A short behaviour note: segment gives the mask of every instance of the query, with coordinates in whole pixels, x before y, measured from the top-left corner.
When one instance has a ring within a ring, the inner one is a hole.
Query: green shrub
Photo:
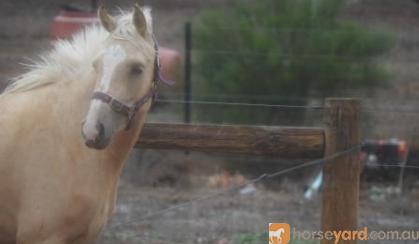
[[[205,94],[209,96],[225,94],[232,98],[239,94],[244,102],[261,102],[269,100],[260,98],[275,98],[269,102],[305,105],[307,100],[293,100],[288,97],[306,98],[313,94],[318,97],[341,95],[345,89],[357,89],[372,88],[384,84],[389,76],[380,64],[380,58],[391,48],[393,41],[392,35],[386,32],[372,31],[354,22],[343,20],[338,16],[344,4],[344,0],[271,0],[245,5],[238,5],[232,8],[210,10],[203,14],[193,33],[196,62],[194,68],[194,94],[198,96]],[[217,117],[212,121],[221,122],[226,119],[232,122],[264,123],[276,121],[272,109],[259,109],[256,117],[253,111],[240,108],[223,109],[224,113],[218,108],[207,107],[197,112],[197,117],[207,119]],[[295,120],[298,116],[287,116]],[[285,115],[276,112],[281,118]]]

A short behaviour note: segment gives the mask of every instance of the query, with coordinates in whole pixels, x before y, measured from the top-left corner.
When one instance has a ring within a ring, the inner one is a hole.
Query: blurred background
[[[328,97],[356,97],[362,100],[362,137],[365,143],[361,155],[364,167],[362,176],[360,226],[368,225],[372,229],[414,229],[419,227],[419,170],[386,168],[382,164],[419,165],[417,153],[419,145],[419,130],[417,122],[419,117],[419,1],[413,0],[241,0],[145,0],[141,2],[153,8],[154,32],[159,43],[164,49],[162,56],[165,75],[177,82],[174,87],[161,87],[160,99],[156,102],[147,122],[240,124],[252,125],[323,126],[323,100]],[[135,149],[126,166],[120,185],[119,198],[115,215],[104,231],[99,244],[118,243],[266,243],[268,222],[287,222],[299,229],[316,230],[320,228],[320,190],[315,185],[321,168],[307,168],[261,183],[247,185],[245,189],[196,202],[172,211],[161,212],[147,219],[142,218],[162,209],[242,184],[264,173],[285,169],[305,160],[292,161],[274,158],[199,153],[193,152]],[[62,0],[0,1],[0,80],[3,88],[11,78],[25,71],[24,63],[51,48],[51,44],[57,37],[64,38],[72,31],[63,31],[56,17],[92,18],[97,1],[84,0],[68,1]],[[128,0],[103,0],[105,6],[114,14],[130,9],[135,2]],[[380,241],[375,243],[414,243],[418,242]]]

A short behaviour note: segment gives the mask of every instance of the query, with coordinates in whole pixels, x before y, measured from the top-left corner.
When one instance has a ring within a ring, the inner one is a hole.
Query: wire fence
[[[374,57],[358,55],[358,56],[337,55],[327,54],[306,54],[274,52],[263,52],[243,50],[233,50],[205,49],[193,48],[192,51],[199,54],[205,53],[209,53],[212,55],[221,55],[246,56],[253,57],[257,56],[266,57],[273,57],[282,58],[307,60],[308,59],[329,59],[336,60],[349,61],[357,63],[363,63],[362,60],[368,61],[375,60],[379,60],[383,57]],[[419,62],[419,60],[415,60],[414,62]]]
[[[299,165],[280,170],[272,173],[264,173],[244,183],[226,188],[213,193],[197,197],[190,200],[151,212],[133,221],[125,222],[120,222],[115,226],[130,225],[149,221],[155,218],[158,218],[172,212],[179,211],[195,204],[220,197],[226,195],[231,195],[246,187],[272,179],[281,176],[283,176],[292,172],[314,166],[323,165],[327,164],[336,159],[343,156],[355,153],[358,153],[362,146],[362,143],[349,149],[335,153],[335,154],[319,159],[314,160],[299,164]],[[419,170],[419,166],[400,164],[383,164],[378,167],[397,168]],[[130,238],[136,238],[143,235],[140,233],[134,233],[127,237]],[[164,241],[159,239],[163,243],[167,243]],[[337,161],[333,163],[338,163]]]
[[[187,101],[180,99],[169,99],[159,98],[154,101],[161,104],[185,104],[196,105],[219,106],[242,107],[252,107],[267,108],[284,109],[321,110],[319,111],[326,109],[326,107],[319,105],[287,105],[283,104],[263,103],[234,102],[203,100],[193,100]],[[419,109],[407,109],[387,108],[371,106],[362,106],[362,112],[376,113],[378,112],[383,113],[387,113],[410,114],[415,115],[419,114]],[[303,99],[299,100],[303,102]],[[306,101],[309,102],[308,98]]]
[[[222,25],[224,26],[211,26],[216,30],[223,30],[236,32],[232,34],[238,34],[239,31],[245,31],[252,30],[263,31],[267,32],[283,34],[283,33],[287,34],[298,33],[344,33],[344,34],[348,33],[350,34],[354,32],[352,30],[348,30],[332,28],[308,28],[300,27],[302,28],[292,27],[285,27],[257,25],[252,25],[244,27],[230,26]],[[401,38],[411,41],[419,41],[419,38],[408,36]],[[384,30],[369,29],[368,32],[371,33],[383,33]],[[201,28],[194,24],[194,28]],[[398,36],[402,37],[402,33]]]
[[[296,53],[273,51],[261,51],[245,50],[235,49],[231,50],[221,49],[208,49],[200,47],[195,47],[191,49],[194,59],[194,65],[197,66],[196,59],[203,55],[216,55],[222,57],[230,57],[228,58],[236,57],[261,58],[275,58],[284,61],[290,60],[303,61],[313,60],[318,61],[326,60],[350,62],[352,64],[357,64],[361,65],[368,64],[372,62],[386,64],[387,62],[396,63],[400,63],[415,64],[419,63],[419,58],[405,54],[402,56],[398,55],[397,45],[386,54],[375,56],[367,56],[360,54],[355,56],[336,53],[327,54],[317,53]]]
[[[247,186],[255,184],[270,179],[290,173],[295,171],[313,166],[327,163],[342,156],[344,156],[356,152],[361,148],[362,143],[351,148],[320,159],[318,159],[307,162],[271,173],[264,173],[259,176],[239,185],[223,189],[218,191],[218,192],[198,197],[188,201],[179,204],[173,205],[163,209],[153,212],[147,214],[140,218],[135,220],[136,223],[146,221],[154,217],[156,217],[172,211],[175,211],[183,208],[195,203],[214,198],[228,193],[232,193],[237,191]],[[128,223],[121,223],[118,225],[134,223],[130,222]]]
[[[171,104],[182,104],[201,105],[222,106],[231,106],[252,107],[259,107],[272,108],[293,109],[306,109],[321,110],[325,108],[322,106],[314,106],[306,105],[308,106],[292,105],[271,104],[261,103],[255,103],[233,102],[220,102],[214,101],[196,100],[186,101],[178,99],[156,99],[156,102],[160,103]]]
[[[303,102],[322,101],[326,98],[320,97],[308,97],[286,96],[282,95],[256,94],[226,94],[218,93],[216,94],[191,94],[191,99],[204,100],[218,101],[223,100],[223,101],[227,100],[228,101],[234,99],[235,101],[240,100],[249,100],[266,101],[275,102],[282,101]],[[161,92],[160,95],[165,98],[174,99],[180,99],[184,98],[186,93],[174,92]]]
[[[315,95],[305,96],[306,97],[299,96],[295,96],[276,94],[261,94],[225,93],[213,93],[209,94],[195,93],[191,94],[191,98],[201,100],[205,99],[210,100],[228,100],[235,99],[240,100],[244,99],[248,100],[267,101],[281,101],[304,102],[311,102],[315,101],[324,103],[323,102],[327,97]],[[412,102],[417,101],[417,97],[412,96],[410,97],[405,96],[403,97],[395,97],[388,101],[388,97],[382,96],[377,96],[373,94],[368,94],[368,96],[354,96],[353,94],[349,94],[348,97],[357,98],[362,100],[368,102],[376,101],[385,102],[386,106],[396,108],[400,107],[404,107],[408,105]],[[163,92],[159,93],[162,97],[168,98],[179,99],[184,98],[185,94],[184,92],[171,91],[169,92],[161,91]],[[403,105],[394,105],[396,102]]]
[[[251,96],[232,96],[228,99],[229,95],[221,94],[218,96],[207,96],[200,99],[193,99],[189,101],[182,99],[162,97],[156,100],[157,107],[156,113],[161,113],[170,110],[183,111],[185,106],[189,106],[191,115],[193,119],[186,123],[212,123],[258,125],[273,126],[281,125],[286,126],[321,126],[320,122],[322,119],[327,108],[325,105],[325,99],[321,98],[305,99],[301,98],[291,97],[295,101],[286,101],[287,97],[281,97],[279,102],[275,102],[273,96],[259,99],[256,99]],[[419,145],[419,141],[416,132],[419,127],[411,121],[416,121],[419,116],[419,110],[414,105],[398,106],[388,104],[380,105],[375,105],[370,103],[367,105],[361,105],[360,111],[363,118],[361,126],[364,135],[368,138],[401,138],[415,145]],[[174,119],[178,121],[184,121],[182,117],[184,113],[172,114]],[[208,115],[213,113],[213,117]],[[198,96],[194,98],[202,98]]]

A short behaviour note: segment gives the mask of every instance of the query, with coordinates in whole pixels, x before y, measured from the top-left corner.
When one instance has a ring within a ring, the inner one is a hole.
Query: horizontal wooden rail
[[[323,158],[325,141],[324,130],[320,128],[292,127],[242,126],[218,125],[200,125],[178,124],[152,123],[147,123],[144,127],[136,147],[143,148],[166,149],[189,150],[194,151],[227,153],[238,153],[258,155],[277,156],[284,158]]]

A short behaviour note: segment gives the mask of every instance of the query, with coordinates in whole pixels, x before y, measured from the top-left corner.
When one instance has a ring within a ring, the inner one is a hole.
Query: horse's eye
[[[135,76],[141,75],[143,72],[143,68],[139,66],[135,66],[131,68],[131,74]]]

